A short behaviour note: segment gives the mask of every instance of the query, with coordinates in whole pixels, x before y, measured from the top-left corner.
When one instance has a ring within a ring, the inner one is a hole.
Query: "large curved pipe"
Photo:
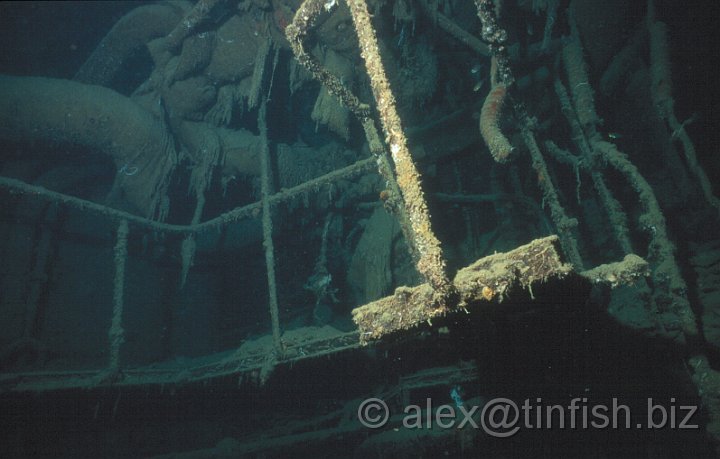
[[[110,89],[66,80],[35,77],[0,76],[0,138],[21,142],[42,141],[61,144],[66,143],[84,146],[108,155],[113,159],[118,170],[116,188],[137,211],[147,217],[154,217],[168,176],[176,162],[176,152],[167,128],[162,121],[128,98]]]

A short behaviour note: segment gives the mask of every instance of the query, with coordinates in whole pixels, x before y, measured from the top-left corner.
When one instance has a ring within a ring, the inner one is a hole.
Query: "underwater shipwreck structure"
[[[511,339],[502,333],[548,320],[586,331],[593,325],[556,319],[592,313],[619,325],[681,375],[702,404],[703,448],[718,448],[720,433],[720,201],[689,132],[694,118],[683,119],[675,105],[668,33],[660,6],[574,0],[436,1],[204,0],[153,3],[134,7],[117,20],[72,78],[0,75],[0,137],[5,145],[1,166],[0,390],[4,403],[61,392],[83,400],[89,423],[127,419],[151,398],[191,404],[191,392],[240,390],[245,398],[281,398],[284,377],[301,386],[308,373],[339,366],[355,377],[361,367],[383,372],[381,398],[401,403],[439,387],[477,384],[490,361],[503,355],[477,349]],[[374,433],[350,419],[358,405],[347,392],[304,412],[305,420],[277,414],[276,427],[248,424],[196,438],[194,443],[126,441],[142,455],[185,452],[189,457],[275,456],[289,448],[310,453],[353,445],[357,458],[481,449],[478,431],[432,432],[407,438],[392,437],[392,429]],[[323,382],[305,383],[333,393],[330,375]],[[410,361],[400,370],[387,362]],[[216,411],[225,402],[212,396]]]

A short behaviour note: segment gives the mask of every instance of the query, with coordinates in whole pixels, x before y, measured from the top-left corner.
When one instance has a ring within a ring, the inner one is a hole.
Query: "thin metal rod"
[[[125,268],[127,256],[127,238],[129,229],[127,220],[122,220],[118,227],[116,244],[114,250],[115,274],[114,281],[113,304],[113,313],[111,321],[111,326],[108,333],[110,345],[110,351],[109,370],[116,371],[119,367],[120,348],[124,340],[124,331],[122,323],[124,304]]]
[[[118,221],[124,220],[137,226],[146,227],[154,230],[181,234],[198,233],[217,228],[252,215],[263,207],[260,201],[240,207],[234,209],[202,223],[192,225],[181,225],[164,223],[155,221],[97,203],[50,190],[39,186],[28,184],[20,180],[0,176],[0,188],[8,189],[11,194],[25,194],[35,198],[49,202],[57,202],[91,214],[103,216],[111,220]],[[376,169],[376,159],[371,157],[360,160],[348,166],[310,180],[299,185],[276,193],[269,197],[269,202],[271,206],[287,201],[300,194],[316,190],[322,186]]]
[[[263,244],[265,256],[268,286],[269,308],[271,320],[272,334],[276,356],[280,357],[283,353],[279,320],[279,313],[274,258],[274,247],[272,237],[272,220],[270,198],[272,187],[270,173],[270,155],[268,142],[266,116],[266,102],[262,101],[258,116],[258,124],[261,140],[260,162],[261,166],[261,177]]]

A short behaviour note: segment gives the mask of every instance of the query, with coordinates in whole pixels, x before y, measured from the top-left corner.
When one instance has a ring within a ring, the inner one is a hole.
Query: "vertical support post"
[[[29,291],[25,301],[26,307],[25,319],[23,333],[23,338],[32,339],[35,331],[36,322],[38,318],[41,301],[41,294],[48,281],[47,278],[47,271],[51,254],[51,248],[53,236],[52,231],[49,227],[43,226],[40,233],[35,254],[34,264],[29,282]],[[59,210],[57,205],[53,203],[47,209],[45,216],[47,222],[55,221],[58,217]]]
[[[537,180],[543,194],[543,202],[549,206],[551,217],[558,233],[563,250],[574,268],[579,271],[584,270],[582,259],[579,252],[576,238],[574,233],[578,224],[577,219],[569,217],[562,206],[556,188],[552,182],[543,156],[538,146],[527,115],[523,113],[521,117],[521,132],[523,140],[529,151],[533,168],[537,175]]]
[[[113,313],[109,332],[110,352],[109,369],[116,372],[119,368],[119,360],[120,348],[124,340],[124,330],[122,324],[122,318],[124,306],[124,295],[125,267],[127,256],[127,238],[129,229],[127,220],[123,219],[118,226],[114,254],[115,270],[113,300]]]
[[[713,194],[713,186],[705,171],[698,161],[695,146],[684,127],[692,118],[682,123],[678,120],[674,111],[674,101],[672,95],[672,80],[667,31],[666,25],[662,22],[656,20],[653,2],[649,1],[646,23],[650,39],[650,57],[651,91],[654,106],[660,118],[666,121],[670,131],[670,141],[678,140],[682,146],[687,167],[696,180],[706,200],[710,206],[714,207],[720,217],[720,199]]]
[[[263,237],[263,244],[265,255],[268,284],[269,305],[274,349],[279,358],[282,354],[282,346],[280,330],[274,259],[274,248],[272,238],[272,223],[271,208],[269,199],[272,192],[272,187],[270,175],[270,164],[266,117],[266,102],[262,101],[258,116],[258,124],[261,140],[261,150],[260,154],[261,170],[262,217]]]
[[[371,114],[370,107],[359,100],[342,82],[338,77],[330,72],[320,64],[316,58],[305,50],[303,43],[307,36],[309,28],[314,24],[319,16],[333,6],[327,7],[323,0],[304,0],[298,9],[291,24],[286,27],[285,31],[286,35],[297,61],[307,69],[314,78],[318,81],[333,95],[340,101],[341,105],[348,108],[361,123],[372,155],[376,158],[378,171],[385,181],[390,195],[387,202],[393,214],[397,216],[401,228],[413,260],[417,262],[418,256],[415,241],[402,198],[402,194],[395,177],[389,155],[383,145]]]
[[[555,153],[556,158],[558,154],[572,161],[565,161],[576,169],[578,202],[580,202],[579,192],[580,184],[580,165],[582,164],[590,174],[599,199],[606,212],[616,240],[624,254],[633,253],[627,222],[627,217],[620,204],[607,186],[601,170],[601,164],[605,162],[600,156],[600,153],[592,149],[584,131],[581,126],[575,108],[571,105],[569,93],[561,81],[555,80],[555,89],[564,115],[570,126],[573,140],[580,152],[580,157],[564,155],[553,142],[547,142],[548,150]],[[583,79],[577,75],[572,79],[579,80],[581,84],[589,86],[587,78]],[[584,65],[575,65],[575,69],[583,69]]]
[[[435,293],[436,306],[446,307],[454,290],[445,271],[445,261],[440,243],[432,231],[429,212],[420,183],[420,175],[412,159],[396,108],[395,100],[381,60],[377,39],[370,20],[370,15],[365,0],[349,0],[348,4],[357,34],[361,51],[381,120],[386,140],[395,166],[398,184],[403,196],[406,209],[418,254],[417,269],[428,281]]]

